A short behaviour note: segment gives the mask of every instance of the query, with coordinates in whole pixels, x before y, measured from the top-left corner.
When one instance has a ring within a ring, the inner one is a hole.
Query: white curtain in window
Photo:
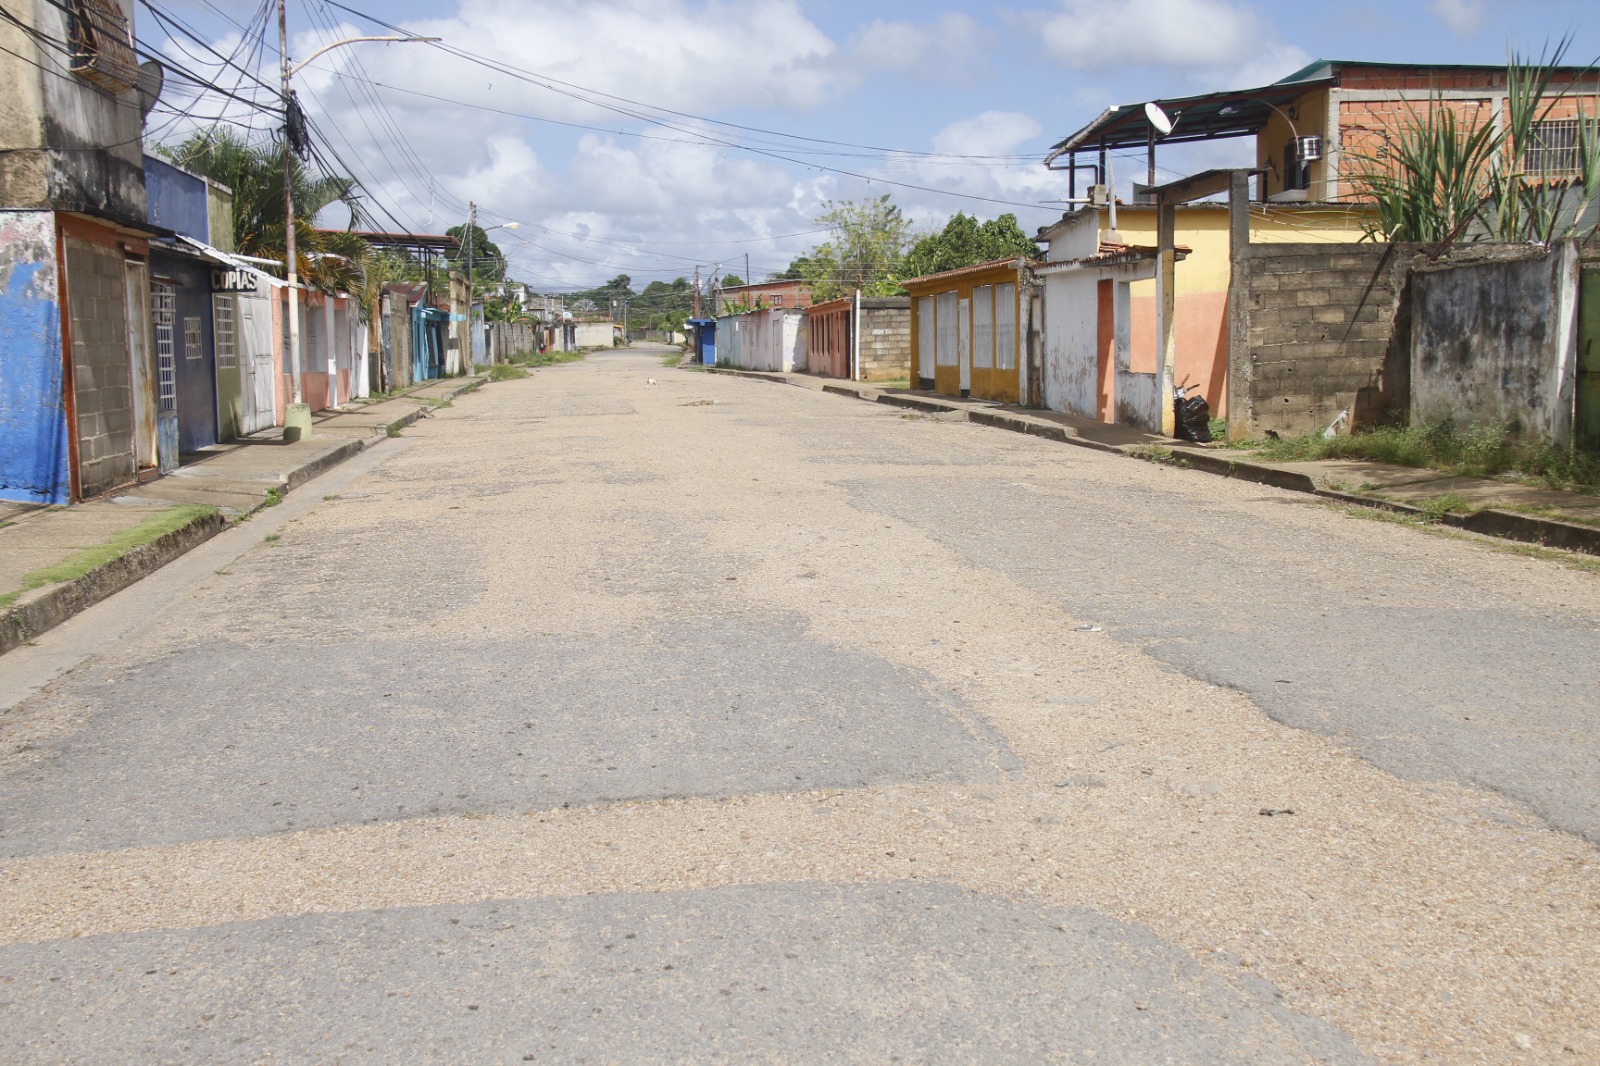
[[[958,366],[958,309],[957,294],[952,291],[939,294],[937,298],[936,314],[937,322],[937,364],[943,366]]]
[[[972,306],[974,343],[972,365],[975,369],[988,369],[994,367],[995,343],[995,329],[994,290],[992,286],[979,286],[974,288]]]
[[[918,370],[921,377],[933,377],[936,330],[934,314],[934,301],[932,297],[922,297],[917,300],[918,328]]]
[[[1017,366],[1017,307],[1016,284],[1010,283],[996,286],[994,290],[996,368],[1006,370],[1015,370]]]

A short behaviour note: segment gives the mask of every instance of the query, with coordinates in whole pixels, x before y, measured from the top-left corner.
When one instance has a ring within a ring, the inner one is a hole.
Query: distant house
[[[799,280],[776,280],[715,289],[714,314],[721,315],[728,307],[735,307],[806,308],[811,306],[810,284]]]
[[[1098,318],[1070,315],[1064,308],[1084,305],[1077,288],[1090,275],[1055,263],[1093,264],[1101,244],[1154,249],[1159,243],[1159,211],[1149,191],[1158,184],[1157,157],[1167,145],[1234,138],[1252,138],[1254,196],[1242,235],[1246,244],[1334,244],[1361,240],[1371,208],[1359,200],[1352,175],[1369,160],[1381,160],[1409,117],[1443,102],[1469,123],[1504,121],[1507,91],[1504,66],[1446,66],[1319,61],[1271,85],[1112,107],[1052,148],[1045,165],[1065,172],[1069,199],[1087,198],[1101,204],[1072,212],[1038,239],[1071,245],[1067,252],[1053,246],[1044,278],[1047,305],[1043,402],[1054,409],[1160,429],[1162,402],[1116,394],[1118,374],[1110,373],[1104,343],[1072,331],[1098,328]],[[1230,337],[1229,310],[1240,249],[1224,203],[1168,202],[1173,218],[1172,244],[1191,250],[1175,277],[1173,382],[1197,386],[1219,417],[1229,416],[1234,383],[1229,364],[1240,358],[1246,338]],[[1578,97],[1588,115],[1600,114],[1600,75],[1578,68],[1561,68],[1551,89],[1564,95],[1536,133],[1537,151],[1558,172],[1576,167]],[[1147,273],[1127,287],[1125,308],[1117,312],[1125,332],[1129,374],[1158,373],[1157,282]],[[1106,196],[1115,155],[1138,150],[1146,156],[1131,203],[1118,203],[1114,218]],[[1294,381],[1296,363],[1312,357],[1309,349],[1274,352],[1288,364],[1257,367],[1257,374]],[[1092,218],[1098,232],[1085,238],[1080,214]],[[1350,403],[1329,398],[1309,405],[1314,410]],[[1132,264],[1123,260],[1115,275],[1129,280]]]
[[[901,378],[911,372],[911,299],[902,297],[849,297],[813,305],[807,311],[807,351],[804,365],[811,374],[869,381]]]

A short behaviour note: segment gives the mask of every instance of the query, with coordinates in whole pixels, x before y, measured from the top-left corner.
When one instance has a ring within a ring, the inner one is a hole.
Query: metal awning
[[[223,265],[249,273],[275,288],[287,288],[287,282],[263,270],[258,266],[241,257],[224,252],[196,239],[180,234],[175,234],[177,239],[192,247],[206,258]]]
[[[1274,107],[1283,108],[1309,92],[1338,84],[1336,77],[1277,83],[1263,87],[1152,101],[1175,122],[1172,131],[1164,136],[1153,127],[1147,115],[1144,102],[1111,107],[1082,129],[1055,145],[1045,161],[1047,166],[1062,155],[1079,150],[1122,149],[1147,146],[1152,139],[1163,145],[1255,135],[1271,119]]]

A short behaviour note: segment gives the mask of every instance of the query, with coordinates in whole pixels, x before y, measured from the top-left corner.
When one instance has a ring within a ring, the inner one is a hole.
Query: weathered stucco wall
[[[148,221],[155,225],[210,244],[210,214],[207,183],[203,178],[186,172],[154,157],[145,156],[143,162],[146,189]]]
[[[138,227],[146,221],[141,138],[144,124],[136,91],[112,93],[68,72],[61,51],[40,45],[22,29],[6,22],[0,32],[5,48],[37,63],[6,57],[14,74],[0,89],[0,146],[14,150],[0,153],[0,201],[11,207],[55,207],[89,213]],[[14,5],[11,13],[43,37],[63,42],[68,40],[66,5],[40,1]],[[119,0],[124,16],[133,19],[133,0]]]
[[[1565,445],[1571,441],[1576,379],[1576,339],[1579,257],[1575,244],[1563,241],[1549,250],[1520,250],[1517,258],[1441,266],[1418,270],[1413,279],[1413,323],[1411,352],[1411,417],[1418,422],[1452,419],[1458,422],[1504,424],[1526,436]]]
[[[615,332],[611,322],[579,322],[574,325],[574,345],[579,348],[607,348],[612,346]]]
[[[53,215],[47,211],[0,211],[0,499],[40,504],[66,504],[71,498],[70,455],[60,325],[59,291]]]

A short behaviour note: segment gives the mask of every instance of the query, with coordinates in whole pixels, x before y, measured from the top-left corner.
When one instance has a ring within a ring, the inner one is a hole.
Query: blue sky
[[[516,221],[518,228],[490,234],[512,256],[513,276],[550,289],[583,287],[624,272],[641,285],[704,268],[763,275],[817,242],[814,220],[824,201],[890,193],[920,228],[935,228],[958,209],[987,218],[1012,210],[1030,230],[1060,214],[1040,202],[1066,196],[1064,179],[1039,165],[1049,146],[1111,104],[1269,83],[1315,58],[1501,64],[1511,46],[1533,54],[1571,32],[1570,62],[1600,58],[1600,25],[1589,4],[1551,0],[1421,0],[1411,3],[1251,3],[1240,0],[1022,0],[1012,3],[803,0],[435,0],[289,1],[292,56],[304,56],[339,36],[389,33],[347,9],[369,14],[503,67],[497,70],[428,45],[355,44],[315,61],[295,82],[327,151],[360,179],[385,227],[437,232],[462,221],[467,201],[477,201],[485,225]],[[227,53],[254,56],[267,83],[276,79],[276,22],[259,52],[242,32],[262,10],[254,0],[156,0],[155,5]],[[1249,147],[1240,140],[1164,155],[1169,173],[1246,159]],[[189,41],[185,56],[148,7],[138,7],[139,37],[197,71],[207,57]],[[151,123],[170,139],[193,124],[160,111]],[[214,100],[191,108],[199,116],[219,113]],[[535,84],[542,77],[567,83],[560,92]],[[232,70],[217,78],[230,87],[241,78]]]

